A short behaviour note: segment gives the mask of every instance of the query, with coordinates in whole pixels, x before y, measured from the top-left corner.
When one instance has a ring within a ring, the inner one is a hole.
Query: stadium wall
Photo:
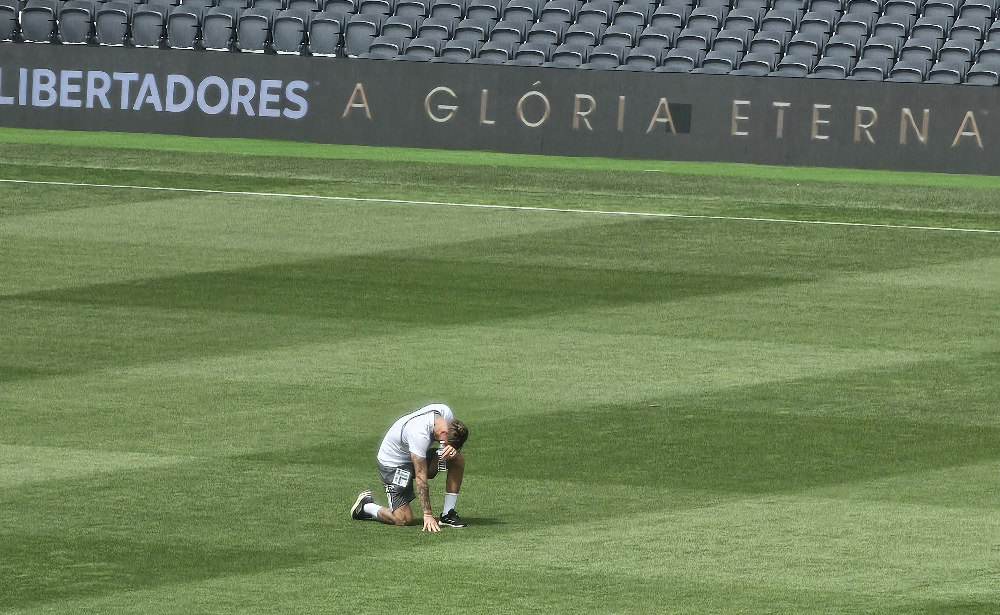
[[[361,60],[65,45],[1,44],[0,49],[0,125],[10,127],[279,139],[326,143],[475,150],[538,154],[860,168],[1000,175],[1000,90],[988,87],[686,74],[649,73],[395,61]]]

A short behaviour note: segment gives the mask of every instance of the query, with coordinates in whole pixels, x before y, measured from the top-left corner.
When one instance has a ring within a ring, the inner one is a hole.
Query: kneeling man
[[[468,436],[468,430],[462,422],[454,419],[452,411],[446,404],[430,404],[402,417],[393,424],[384,438],[377,455],[377,463],[388,498],[389,508],[375,504],[371,490],[361,492],[351,511],[353,519],[375,519],[386,524],[402,526],[413,522],[413,514],[409,504],[418,497],[423,513],[423,531],[438,532],[441,526],[466,527],[455,509],[464,474],[465,458],[460,451]],[[436,519],[431,508],[428,480],[434,478],[440,470],[447,470],[445,499],[441,516]],[[441,448],[431,448],[432,442],[441,442]]]

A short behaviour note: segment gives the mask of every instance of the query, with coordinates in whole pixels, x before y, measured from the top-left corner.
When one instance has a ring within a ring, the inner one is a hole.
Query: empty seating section
[[[82,44],[421,61],[555,67],[603,70],[674,72],[985,85],[1000,83],[1000,0],[146,0],[0,0],[0,42]]]

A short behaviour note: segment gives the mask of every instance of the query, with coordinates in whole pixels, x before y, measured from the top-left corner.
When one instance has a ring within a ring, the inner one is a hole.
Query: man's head
[[[438,417],[434,425],[434,436],[437,441],[441,442],[445,442],[456,449],[461,449],[468,437],[468,429],[465,424],[458,420],[448,420]]]
[[[447,443],[455,448],[460,450],[466,441],[469,433],[465,424],[458,420],[450,420],[447,436]]]

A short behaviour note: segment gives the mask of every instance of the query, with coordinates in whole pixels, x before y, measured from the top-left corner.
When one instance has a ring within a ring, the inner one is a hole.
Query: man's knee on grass
[[[412,511],[408,504],[392,511],[391,515],[393,524],[400,527],[407,525],[413,521]]]

